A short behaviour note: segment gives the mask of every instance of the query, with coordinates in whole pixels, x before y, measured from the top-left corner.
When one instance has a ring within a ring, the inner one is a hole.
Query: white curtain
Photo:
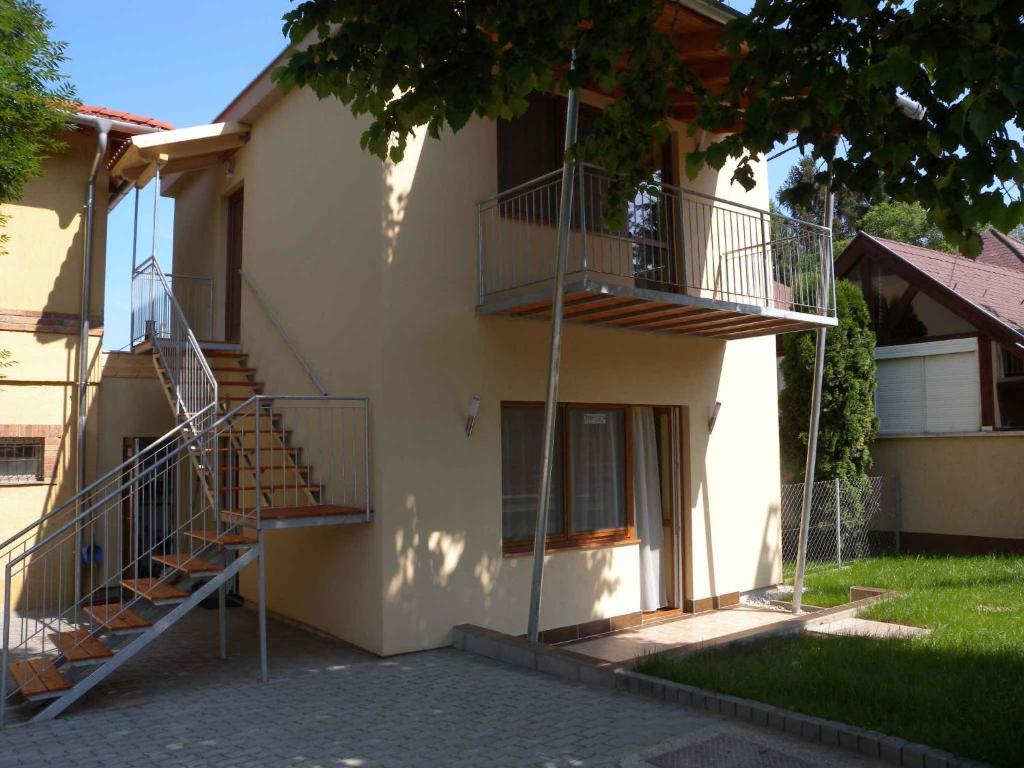
[[[580,533],[625,528],[627,523],[625,479],[626,475],[625,452],[625,412],[619,409],[570,408],[569,413],[571,519],[572,533]]]
[[[648,611],[657,610],[667,604],[667,595],[661,575],[661,563],[663,540],[661,489],[657,445],[656,425],[653,407],[632,407],[634,485],[634,502],[636,533],[640,541],[640,566],[641,610]]]

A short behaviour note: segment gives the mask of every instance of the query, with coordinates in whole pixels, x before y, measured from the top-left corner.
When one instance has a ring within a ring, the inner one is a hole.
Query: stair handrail
[[[166,336],[157,326],[155,317],[149,318],[152,325],[148,330],[153,344],[161,354],[177,400],[185,420],[192,421],[208,404],[217,402],[217,381],[166,276],[157,260],[151,257],[136,268],[134,277],[150,272],[163,291],[161,298],[167,301],[171,314]],[[198,364],[201,379],[185,381],[180,375],[183,368],[182,364],[172,365],[175,356],[184,355]],[[154,307],[157,297],[151,289],[150,312],[154,314]],[[193,399],[187,395],[198,395],[199,403],[188,402]],[[175,335],[182,337],[175,342]],[[180,350],[183,344],[185,349],[184,353]]]
[[[116,476],[131,468],[136,462],[163,447],[168,442],[173,440],[188,426],[188,422],[181,422],[133,456],[107,472],[70,498],[34,520],[18,532],[10,536],[0,544],[0,564],[9,553],[7,549],[15,547],[19,544],[18,540],[26,536],[52,519],[58,516],[72,506],[79,504],[82,498],[92,493],[100,486]]]
[[[219,432],[243,411],[255,403],[257,410],[262,396],[254,395],[210,423],[208,427],[187,437],[140,472],[104,491],[101,497],[92,499],[90,504],[52,531],[31,547],[10,558],[3,566],[4,606],[0,624],[3,628],[2,649],[0,656],[0,726],[6,705],[8,664],[11,647],[12,608],[11,603],[13,569],[38,553],[45,557],[47,552],[68,541],[70,533],[77,530],[82,523],[115,511],[119,513],[124,494],[133,487],[141,486],[197,449],[204,449],[206,442],[216,445]],[[23,636],[17,647],[27,647],[29,643],[50,630],[72,620],[77,623],[80,600],[73,600],[65,610],[59,610],[55,616],[47,616],[32,634]],[[124,572],[142,557],[151,555],[156,547],[187,529],[196,520],[194,516],[177,526],[152,548],[127,565],[122,562],[97,586],[93,585],[93,593],[109,588],[111,581],[119,582]],[[121,610],[113,616],[120,616],[143,597],[138,595],[121,605]],[[219,514],[218,503],[215,497],[211,500],[210,508],[215,519]],[[174,573],[169,568],[156,582],[165,583]],[[74,642],[73,648],[80,647],[85,638]],[[167,447],[168,441],[161,439],[162,444]],[[74,552],[76,563],[80,553]],[[220,536],[228,532],[220,529]],[[183,430],[188,423],[179,425]],[[44,596],[46,591],[44,570]],[[23,564],[22,572],[29,566]]]
[[[324,396],[328,396],[328,392],[310,363],[301,353],[295,343],[285,329],[276,314],[263,294],[244,270],[240,268],[239,273],[245,285],[252,293],[263,312],[271,322],[286,345],[300,364],[316,389]]]

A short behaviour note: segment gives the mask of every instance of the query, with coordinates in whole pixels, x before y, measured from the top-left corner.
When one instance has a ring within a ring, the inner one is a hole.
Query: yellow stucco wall
[[[441,142],[414,140],[402,165],[380,164],[357,146],[361,127],[338,104],[295,91],[255,122],[249,143],[235,157],[232,180],[221,166],[186,181],[176,188],[175,271],[221,277],[224,263],[224,195],[245,184],[244,267],[333,394],[370,395],[375,522],[361,526],[268,534],[269,608],[383,654],[446,644],[453,624],[469,621],[516,633],[525,631],[531,557],[502,557],[499,417],[502,400],[541,400],[545,389],[549,327],[541,322],[476,315],[476,203],[497,189],[495,125],[478,120]],[[774,339],[731,342],[568,325],[565,333],[561,400],[679,405],[689,409],[690,430],[683,448],[690,482],[685,511],[686,597],[697,598],[771,584],[779,578],[778,525],[779,482]],[[551,554],[546,572],[542,626],[559,626],[639,610],[638,548],[629,546]],[[243,289],[242,340],[270,393],[313,391],[303,373],[248,292]],[[686,186],[768,208],[766,183],[749,195],[728,186],[727,176],[707,173]],[[472,395],[483,398],[478,426],[470,439],[462,431]],[[708,418],[716,400],[724,403],[713,434],[708,436]],[[243,590],[252,590],[252,574],[245,574]]]
[[[0,314],[7,330],[0,330],[0,349],[10,350],[13,365],[0,371],[0,425],[44,425],[60,427],[56,476],[40,484],[0,487],[0,542],[71,497],[75,490],[77,415],[78,330],[77,319],[80,315],[87,182],[96,147],[96,137],[93,131],[75,131],[68,133],[66,151],[44,161],[44,175],[29,182],[21,200],[3,205],[0,210],[8,219],[3,231],[9,238],[0,248]],[[103,310],[106,226],[107,175],[101,171],[97,185],[90,317],[98,329]],[[99,413],[96,400],[101,338],[93,334],[89,343],[90,389],[88,404],[86,481],[95,477],[97,429]],[[60,333],[37,329],[9,330],[18,312],[57,313],[72,324],[72,332]]]
[[[993,432],[962,435],[891,437],[878,440],[873,447],[874,474],[899,477],[903,532],[1024,539],[1024,475],[1020,472],[1021,458],[1024,453],[1024,432]]]

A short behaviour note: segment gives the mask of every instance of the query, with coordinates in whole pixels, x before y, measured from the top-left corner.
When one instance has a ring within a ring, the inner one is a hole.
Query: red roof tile
[[[986,311],[1011,329],[1017,331],[1024,328],[1024,270],[1005,267],[973,260],[957,254],[950,254],[883,238],[868,236],[894,254],[955,292],[968,301]]]
[[[78,114],[88,115],[131,123],[143,126],[148,126],[165,130],[170,130],[174,128],[173,124],[150,117],[93,105],[80,105],[75,109]]]
[[[1000,232],[992,227],[988,227],[981,233],[982,249],[976,259],[977,262],[1024,271],[1024,243]]]

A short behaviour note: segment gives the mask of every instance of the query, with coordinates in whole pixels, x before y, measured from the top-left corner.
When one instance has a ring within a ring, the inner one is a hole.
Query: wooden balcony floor
[[[620,293],[606,286],[598,286],[586,281],[567,285],[564,308],[565,320],[591,325],[602,325],[635,330],[704,336],[730,340],[786,333],[837,324],[835,319],[807,313],[638,289],[624,289]],[[497,300],[488,297],[478,308],[479,313],[551,320],[552,298],[549,288],[546,296],[539,292],[506,295]]]

